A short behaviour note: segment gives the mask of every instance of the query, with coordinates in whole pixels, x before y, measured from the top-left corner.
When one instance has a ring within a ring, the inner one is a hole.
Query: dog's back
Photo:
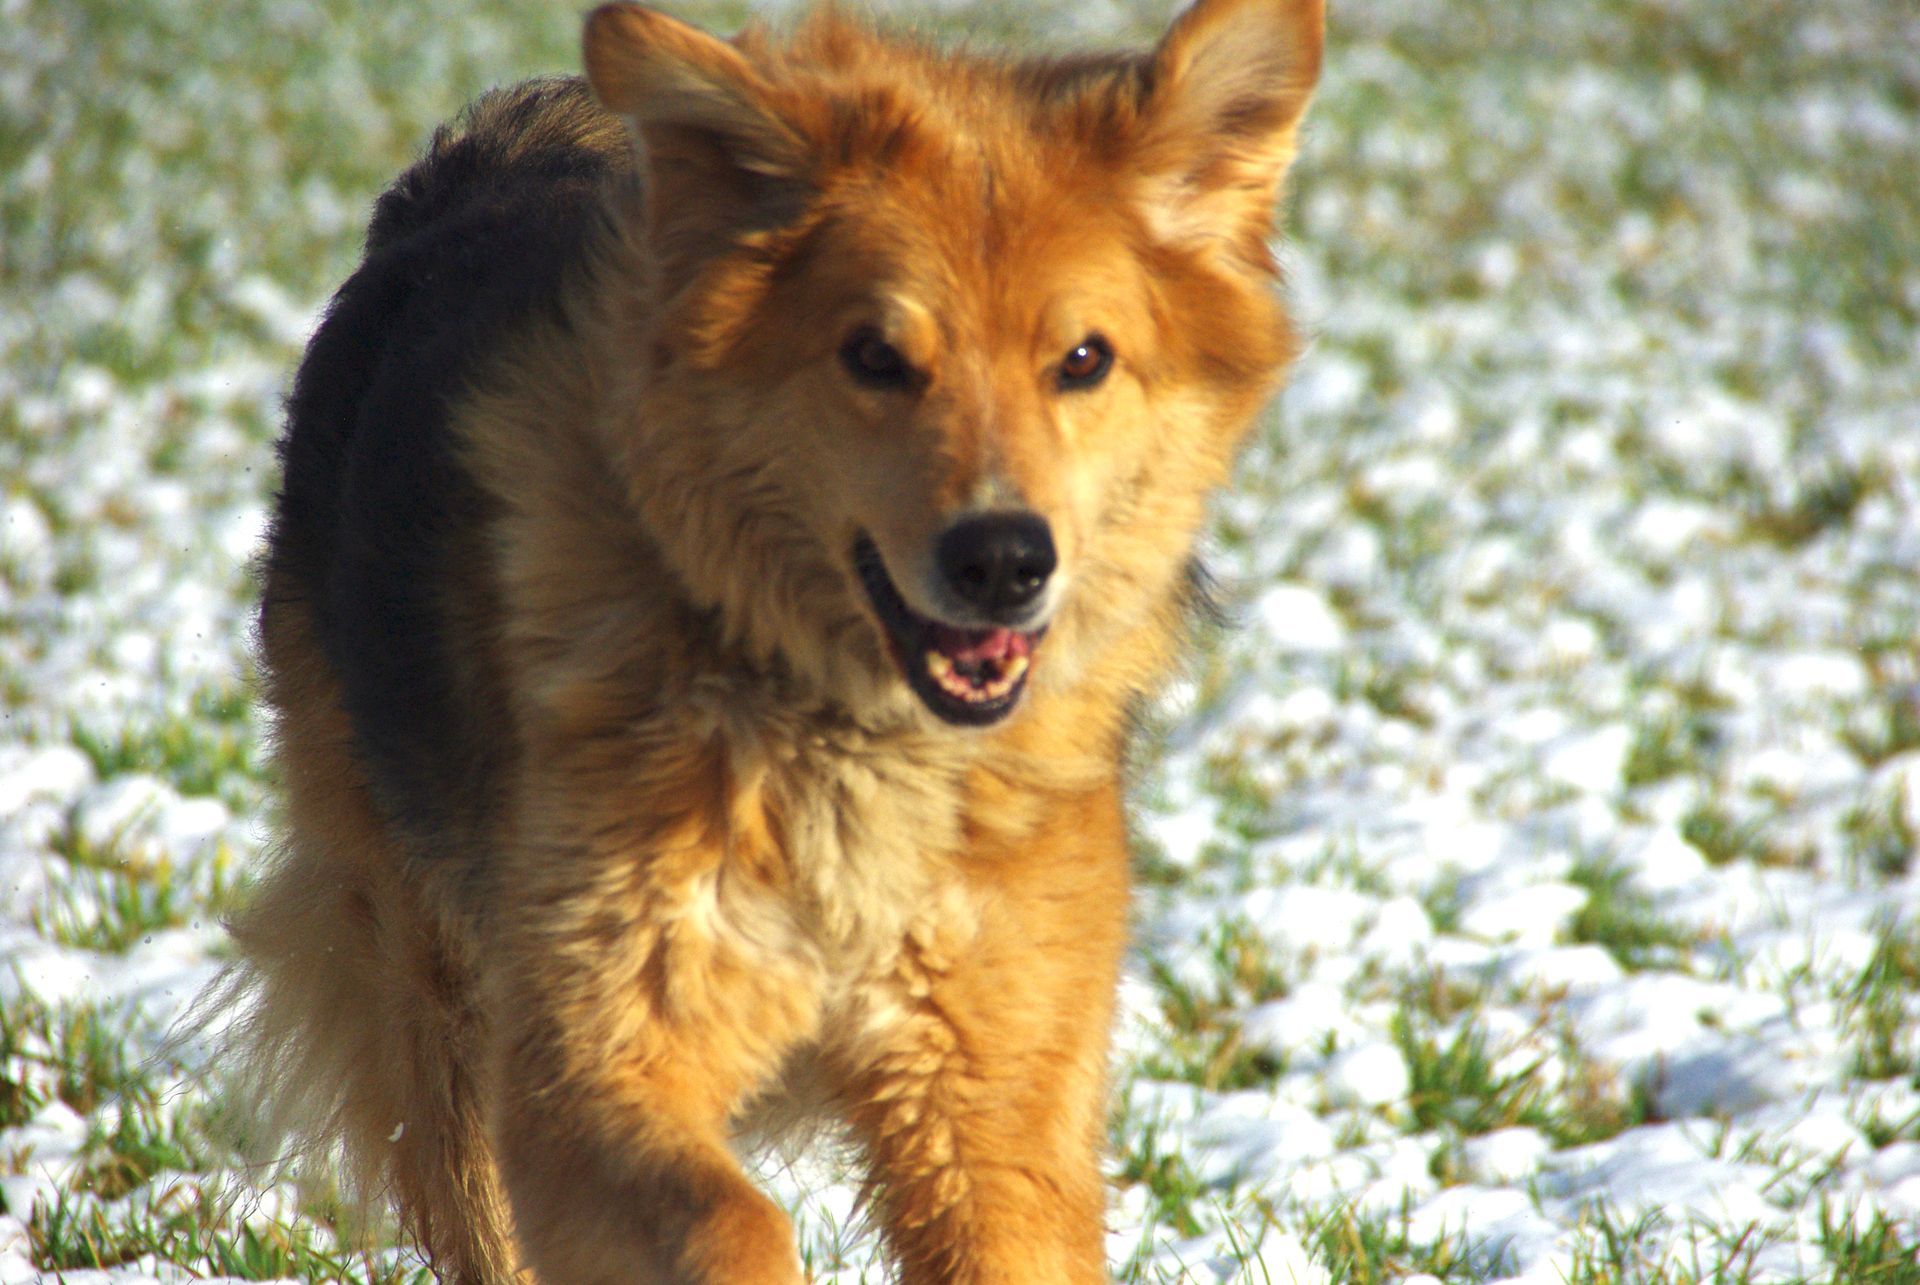
[[[383,804],[423,840],[485,802],[500,744],[486,718],[488,629],[463,595],[447,591],[467,577],[486,504],[458,457],[451,423],[460,403],[514,335],[533,321],[556,321],[568,275],[603,224],[609,187],[632,177],[635,157],[624,132],[575,78],[536,81],[485,95],[380,197],[367,232],[365,262],[337,293],[296,377],[282,449],[284,482],[269,547],[269,611],[280,598],[297,598],[312,611],[320,650],[342,684],[344,701]]]
[[[233,980],[251,999],[241,1078],[261,1096],[262,1149],[282,1154],[287,1144],[342,1160],[360,1192],[392,1191],[423,1248],[477,1280],[509,1279],[504,1204],[496,1191],[474,1075],[476,1018],[468,995],[473,966],[429,886],[454,884],[481,868],[511,745],[491,592],[482,569],[490,503],[469,474],[456,441],[461,410],[520,332],[561,323],[569,277],[604,223],[607,201],[634,173],[632,145],[576,78],[528,83],[484,96],[378,199],[362,265],[335,295],[296,375],[281,451],[284,475],[266,554],[259,638],[268,700],[281,724],[275,744],[292,840],[232,930],[251,967]],[[424,882],[409,872],[423,857],[448,875]]]

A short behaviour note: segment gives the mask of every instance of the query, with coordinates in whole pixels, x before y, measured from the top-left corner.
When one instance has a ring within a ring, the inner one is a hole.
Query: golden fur
[[[391,781],[353,696],[358,652],[337,640],[322,575],[294,556],[295,518],[282,515],[270,557],[260,636],[286,799],[285,845],[235,931],[252,1000],[252,1060],[286,1130],[344,1153],[363,1190],[387,1193],[446,1277],[463,1282],[796,1282],[802,1277],[786,1217],[744,1177],[730,1146],[741,1125],[797,1096],[845,1121],[870,1164],[873,1207],[905,1282],[1105,1281],[1100,1151],[1108,1029],[1128,910],[1121,772],[1130,713],[1176,660],[1192,542],[1204,507],[1294,347],[1274,294],[1269,219],[1319,67],[1321,0],[1200,0],[1149,54],[1027,63],[936,53],[825,12],[782,41],[752,30],[727,44],[639,7],[607,7],[588,20],[585,63],[595,98],[494,97],[466,121],[467,133],[557,145],[608,163],[603,215],[557,272],[557,307],[516,317],[451,403],[446,430],[462,484],[428,588],[450,706],[483,748],[460,788],[412,793]],[[939,534],[961,516],[1016,505],[1045,517],[1059,551],[1050,618],[1021,707],[989,727],[949,726],[909,690],[847,554],[864,532],[909,599],[923,603]],[[917,372],[912,388],[867,388],[847,378],[841,337],[871,327]],[[1096,387],[1067,389],[1055,363],[1092,333],[1112,343],[1113,371]]]

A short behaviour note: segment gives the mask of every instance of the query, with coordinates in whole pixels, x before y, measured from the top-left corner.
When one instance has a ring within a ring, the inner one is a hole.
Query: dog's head
[[[782,42],[751,31],[728,43],[631,4],[596,10],[584,38],[588,77],[603,105],[629,122],[643,154],[645,242],[652,272],[641,411],[630,432],[633,486],[692,592],[715,608],[735,641],[776,658],[864,716],[930,712],[950,724],[991,725],[1015,710],[1027,688],[1076,683],[1112,645],[1173,601],[1209,491],[1225,480],[1236,445],[1294,347],[1274,290],[1270,219],[1321,60],[1322,0],[1199,0],[1149,53],[1016,63],[937,53],[822,15]]]

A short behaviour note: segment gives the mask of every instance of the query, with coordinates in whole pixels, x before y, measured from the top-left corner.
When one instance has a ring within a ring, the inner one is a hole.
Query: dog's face
[[[637,469],[672,478],[678,495],[653,501],[657,521],[687,535],[682,565],[741,635],[775,651],[856,708],[913,706],[949,724],[987,726],[1011,714],[1030,685],[1072,683],[1110,642],[1173,594],[1210,490],[1224,481],[1235,446],[1292,350],[1266,244],[1272,209],[1319,63],[1319,0],[1201,0],[1149,56],[1028,65],[952,60],[822,19],[778,49],[750,36],[731,47],[643,9],[604,8],[587,28],[588,74],[604,103],[633,122],[648,162],[650,244],[660,277],[655,336]],[[731,569],[718,556],[727,541],[752,545]]]

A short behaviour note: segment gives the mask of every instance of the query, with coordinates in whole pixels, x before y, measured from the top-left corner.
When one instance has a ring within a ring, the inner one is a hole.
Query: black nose
[[[1041,593],[1058,562],[1048,523],[1039,515],[1028,512],[1001,512],[968,517],[957,522],[940,537],[936,549],[937,564],[948,586],[957,597],[992,617],[1005,619],[1028,607]]]

